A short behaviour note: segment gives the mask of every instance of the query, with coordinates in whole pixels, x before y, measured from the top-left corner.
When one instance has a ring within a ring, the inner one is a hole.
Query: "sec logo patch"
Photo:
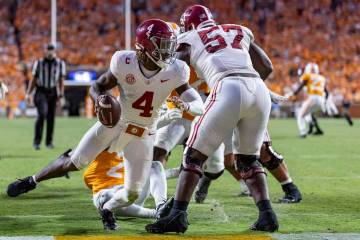
[[[125,81],[130,85],[134,84],[136,82],[135,78],[133,74],[127,74],[126,77]]]

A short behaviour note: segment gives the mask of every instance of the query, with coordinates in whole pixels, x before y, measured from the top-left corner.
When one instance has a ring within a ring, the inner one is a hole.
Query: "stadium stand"
[[[316,1],[306,0],[228,0],[216,1],[204,0],[197,2],[207,6],[211,9],[219,23],[228,22],[243,24],[253,30],[256,40],[261,44],[272,59],[275,70],[268,82],[269,87],[275,91],[281,93],[288,87],[294,84],[298,78],[297,69],[310,61],[319,63],[321,72],[329,79],[329,88],[352,102],[360,102],[360,81],[356,81],[360,76],[360,11],[360,2],[353,0],[320,0]],[[58,0],[58,41],[60,49],[60,57],[66,60],[69,66],[89,65],[98,68],[106,68],[112,54],[115,50],[124,48],[124,1],[118,0],[99,1],[95,0]],[[8,103],[0,102],[0,107],[6,105],[16,106],[24,98],[24,88],[26,80],[30,78],[29,73],[33,62],[36,58],[41,57],[43,46],[50,40],[50,1],[34,0],[10,0],[0,3],[0,78],[9,85],[9,90],[14,93],[8,99]],[[157,18],[177,22],[184,9],[196,1],[184,0],[180,1],[174,0],[133,0],[132,11],[133,28],[144,19]]]

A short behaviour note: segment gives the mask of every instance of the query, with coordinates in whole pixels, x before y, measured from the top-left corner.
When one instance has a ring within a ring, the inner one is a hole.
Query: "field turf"
[[[31,175],[70,147],[74,147],[81,137],[95,120],[60,118],[56,121],[55,140],[56,149],[48,150],[43,145],[40,151],[32,150],[32,140],[34,128],[34,119],[0,120],[0,236],[51,235],[119,235],[148,236],[144,229],[145,225],[153,220],[124,218],[119,221],[122,230],[112,233],[104,232],[97,212],[92,204],[90,191],[86,188],[82,180],[82,172],[71,173],[71,179],[60,178],[44,182],[34,191],[16,198],[8,198],[5,193],[7,185],[15,179]],[[298,139],[295,119],[286,120],[270,120],[270,127],[274,148],[284,155],[292,177],[303,193],[303,201],[299,204],[288,205],[273,203],[274,208],[278,215],[281,233],[360,233],[360,120],[355,121],[355,126],[349,127],[342,119],[319,119],[325,133],[325,136],[311,136],[306,139]],[[189,216],[190,226],[185,236],[210,236],[252,234],[247,228],[257,219],[257,211],[251,199],[238,197],[239,185],[226,171],[223,176],[211,186],[208,198],[204,204],[198,205],[192,202],[190,206]],[[268,175],[271,199],[275,202],[283,194],[279,185],[272,176]],[[181,158],[181,147],[172,152],[169,166],[178,166]],[[173,194],[176,180],[169,180],[169,194]],[[149,198],[146,206],[153,207],[153,201]]]

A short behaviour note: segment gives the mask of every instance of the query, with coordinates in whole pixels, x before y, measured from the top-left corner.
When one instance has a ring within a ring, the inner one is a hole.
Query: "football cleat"
[[[250,230],[257,231],[263,231],[270,232],[274,232],[278,230],[279,226],[276,215],[275,214],[272,209],[264,211],[263,211],[259,213],[259,217],[257,221],[250,227]]]
[[[51,143],[49,144],[48,144],[45,146],[49,149],[54,149],[56,147]]]
[[[40,145],[38,144],[34,144],[33,147],[35,150],[40,150]]]
[[[103,225],[105,230],[109,230],[113,231],[117,229],[118,227],[114,214],[111,211],[107,209],[102,209],[104,210],[100,210],[100,213],[102,220]]]
[[[164,202],[165,203],[159,204],[159,205],[156,209],[156,213],[155,218],[158,219],[163,218],[169,215],[170,212],[174,204],[174,197],[171,197],[171,198]]]
[[[203,203],[206,198],[208,193],[208,189],[211,183],[211,179],[207,177],[204,174],[200,180],[197,186],[197,190],[198,189],[195,193],[195,202],[198,203]]]
[[[319,129],[312,134],[314,135],[323,135],[324,134],[322,130]]]
[[[309,135],[313,133],[314,124],[312,122],[311,124],[310,122],[309,127],[307,134]]]
[[[7,191],[7,195],[10,197],[16,197],[21,194],[25,193],[32,190],[36,188],[36,184],[32,176],[28,176],[28,177],[21,179],[19,179],[12,183],[8,185]]]
[[[279,203],[298,203],[302,200],[302,196],[301,193],[295,184],[291,183],[290,183],[282,186],[284,193],[285,191],[285,195],[284,197],[279,199]]]
[[[167,216],[163,218],[156,220],[154,223],[146,225],[145,228],[147,232],[160,234],[168,232],[184,233],[187,229],[189,224],[188,222],[187,215],[186,211],[176,210],[172,210],[170,214]]]

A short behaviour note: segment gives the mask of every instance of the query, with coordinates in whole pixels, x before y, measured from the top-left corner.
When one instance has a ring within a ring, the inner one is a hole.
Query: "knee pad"
[[[203,165],[207,158],[208,157],[204,155],[198,151],[192,148],[190,148],[185,150],[186,152],[184,155],[181,167],[181,171],[188,171],[193,172],[197,174],[201,177],[203,174]]]
[[[283,161],[283,156],[275,151],[272,147],[270,142],[266,142],[264,143],[265,147],[265,150],[268,155],[270,155],[270,160],[265,162],[261,159],[260,158],[260,163],[269,170],[273,170],[279,167],[279,166]]]
[[[248,155],[236,154],[235,157],[236,160],[235,163],[236,170],[240,173],[241,178],[245,180],[251,178],[256,175],[260,173],[266,174],[266,173],[259,162],[259,156],[253,155]]]
[[[216,180],[218,178],[223,174],[224,170],[221,171],[217,173],[214,173],[204,172],[204,175],[210,179],[212,180]]]

